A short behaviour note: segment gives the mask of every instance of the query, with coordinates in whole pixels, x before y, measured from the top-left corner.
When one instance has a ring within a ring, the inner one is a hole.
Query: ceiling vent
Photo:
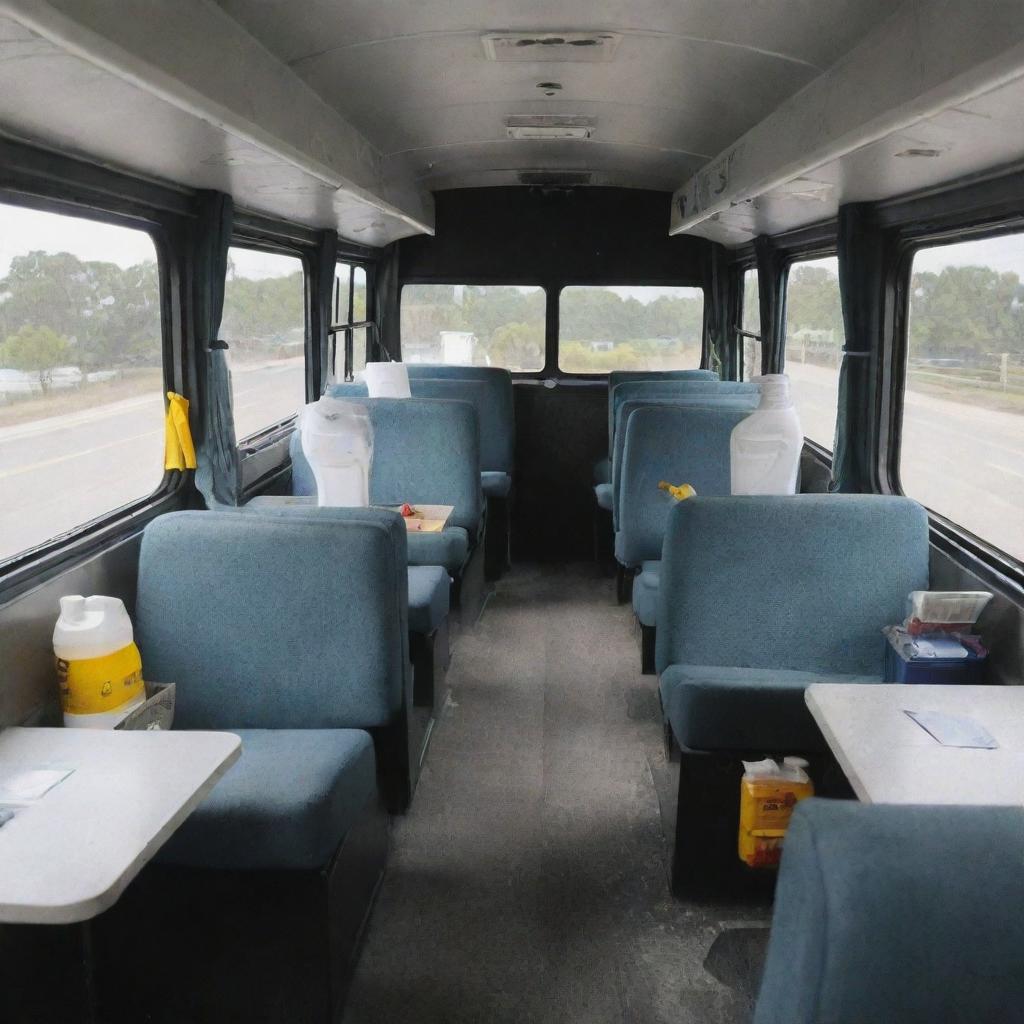
[[[595,130],[595,120],[591,117],[576,115],[532,114],[528,115],[512,115],[504,119],[508,138],[522,140],[586,140],[592,138]]]
[[[515,33],[487,33],[482,38],[485,55],[489,60],[501,62],[526,62],[549,61],[580,62],[606,62],[612,60],[621,37],[617,34],[605,32],[519,32]]]
[[[591,183],[593,175],[588,171],[561,171],[529,170],[518,172],[518,179],[520,184],[524,185],[550,187],[565,187],[587,185]]]

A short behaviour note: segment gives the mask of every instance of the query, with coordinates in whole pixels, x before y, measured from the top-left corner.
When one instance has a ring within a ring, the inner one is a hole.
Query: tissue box
[[[133,731],[148,730],[170,730],[173,721],[175,702],[175,685],[147,682],[145,684],[146,698],[145,702],[133,710],[113,728],[117,730]]]

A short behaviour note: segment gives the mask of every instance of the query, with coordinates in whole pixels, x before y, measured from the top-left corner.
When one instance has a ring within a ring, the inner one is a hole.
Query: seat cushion
[[[485,497],[506,497],[511,489],[512,479],[510,473],[491,471],[482,471],[481,476],[481,483]]]
[[[804,690],[813,683],[879,683],[881,675],[846,675],[793,670],[673,664],[661,674],[660,685],[663,710],[680,745],[693,750],[723,750],[792,753],[825,751],[826,745],[804,701]]]
[[[661,561],[647,561],[642,563],[641,571],[634,580],[633,591],[633,607],[636,615],[642,625],[650,627],[656,626],[656,618],[660,577]]]
[[[439,533],[423,533],[411,532],[408,536],[408,565],[443,566],[451,575],[459,574],[468,557],[469,551],[469,536],[466,530],[460,527],[448,527]]]
[[[448,614],[450,603],[450,580],[447,570],[440,566],[408,566],[409,590],[409,615],[408,619],[410,632],[428,635],[436,629]]]
[[[611,483],[599,483],[594,485],[594,491],[597,503],[600,508],[610,511],[612,510],[612,487]]]
[[[157,855],[161,862],[185,866],[230,869],[319,869],[328,863],[344,836],[376,793],[374,749],[369,733],[351,729],[301,730],[235,730],[242,742],[241,756]]]

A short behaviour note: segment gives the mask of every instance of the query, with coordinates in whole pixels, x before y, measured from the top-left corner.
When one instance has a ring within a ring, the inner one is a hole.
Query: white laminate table
[[[213,787],[240,754],[240,738],[232,733],[135,731],[12,727],[0,731],[0,781],[22,768],[72,768],[72,774],[36,801],[16,808],[15,817],[0,828],[0,923],[61,925],[87,921],[112,906],[128,884]]]
[[[1024,805],[1024,687],[905,684],[814,684],[805,691],[805,701],[859,799],[872,803],[966,805]],[[933,711],[972,719],[986,729],[998,743],[998,749],[980,749],[943,746],[903,711]]]

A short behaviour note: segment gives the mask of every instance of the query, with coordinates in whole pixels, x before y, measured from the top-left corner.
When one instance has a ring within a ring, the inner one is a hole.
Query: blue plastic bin
[[[886,637],[885,645],[883,676],[885,682],[978,685],[986,683],[986,657],[969,651],[967,658],[933,658],[908,656],[905,652],[899,649],[893,639]]]

